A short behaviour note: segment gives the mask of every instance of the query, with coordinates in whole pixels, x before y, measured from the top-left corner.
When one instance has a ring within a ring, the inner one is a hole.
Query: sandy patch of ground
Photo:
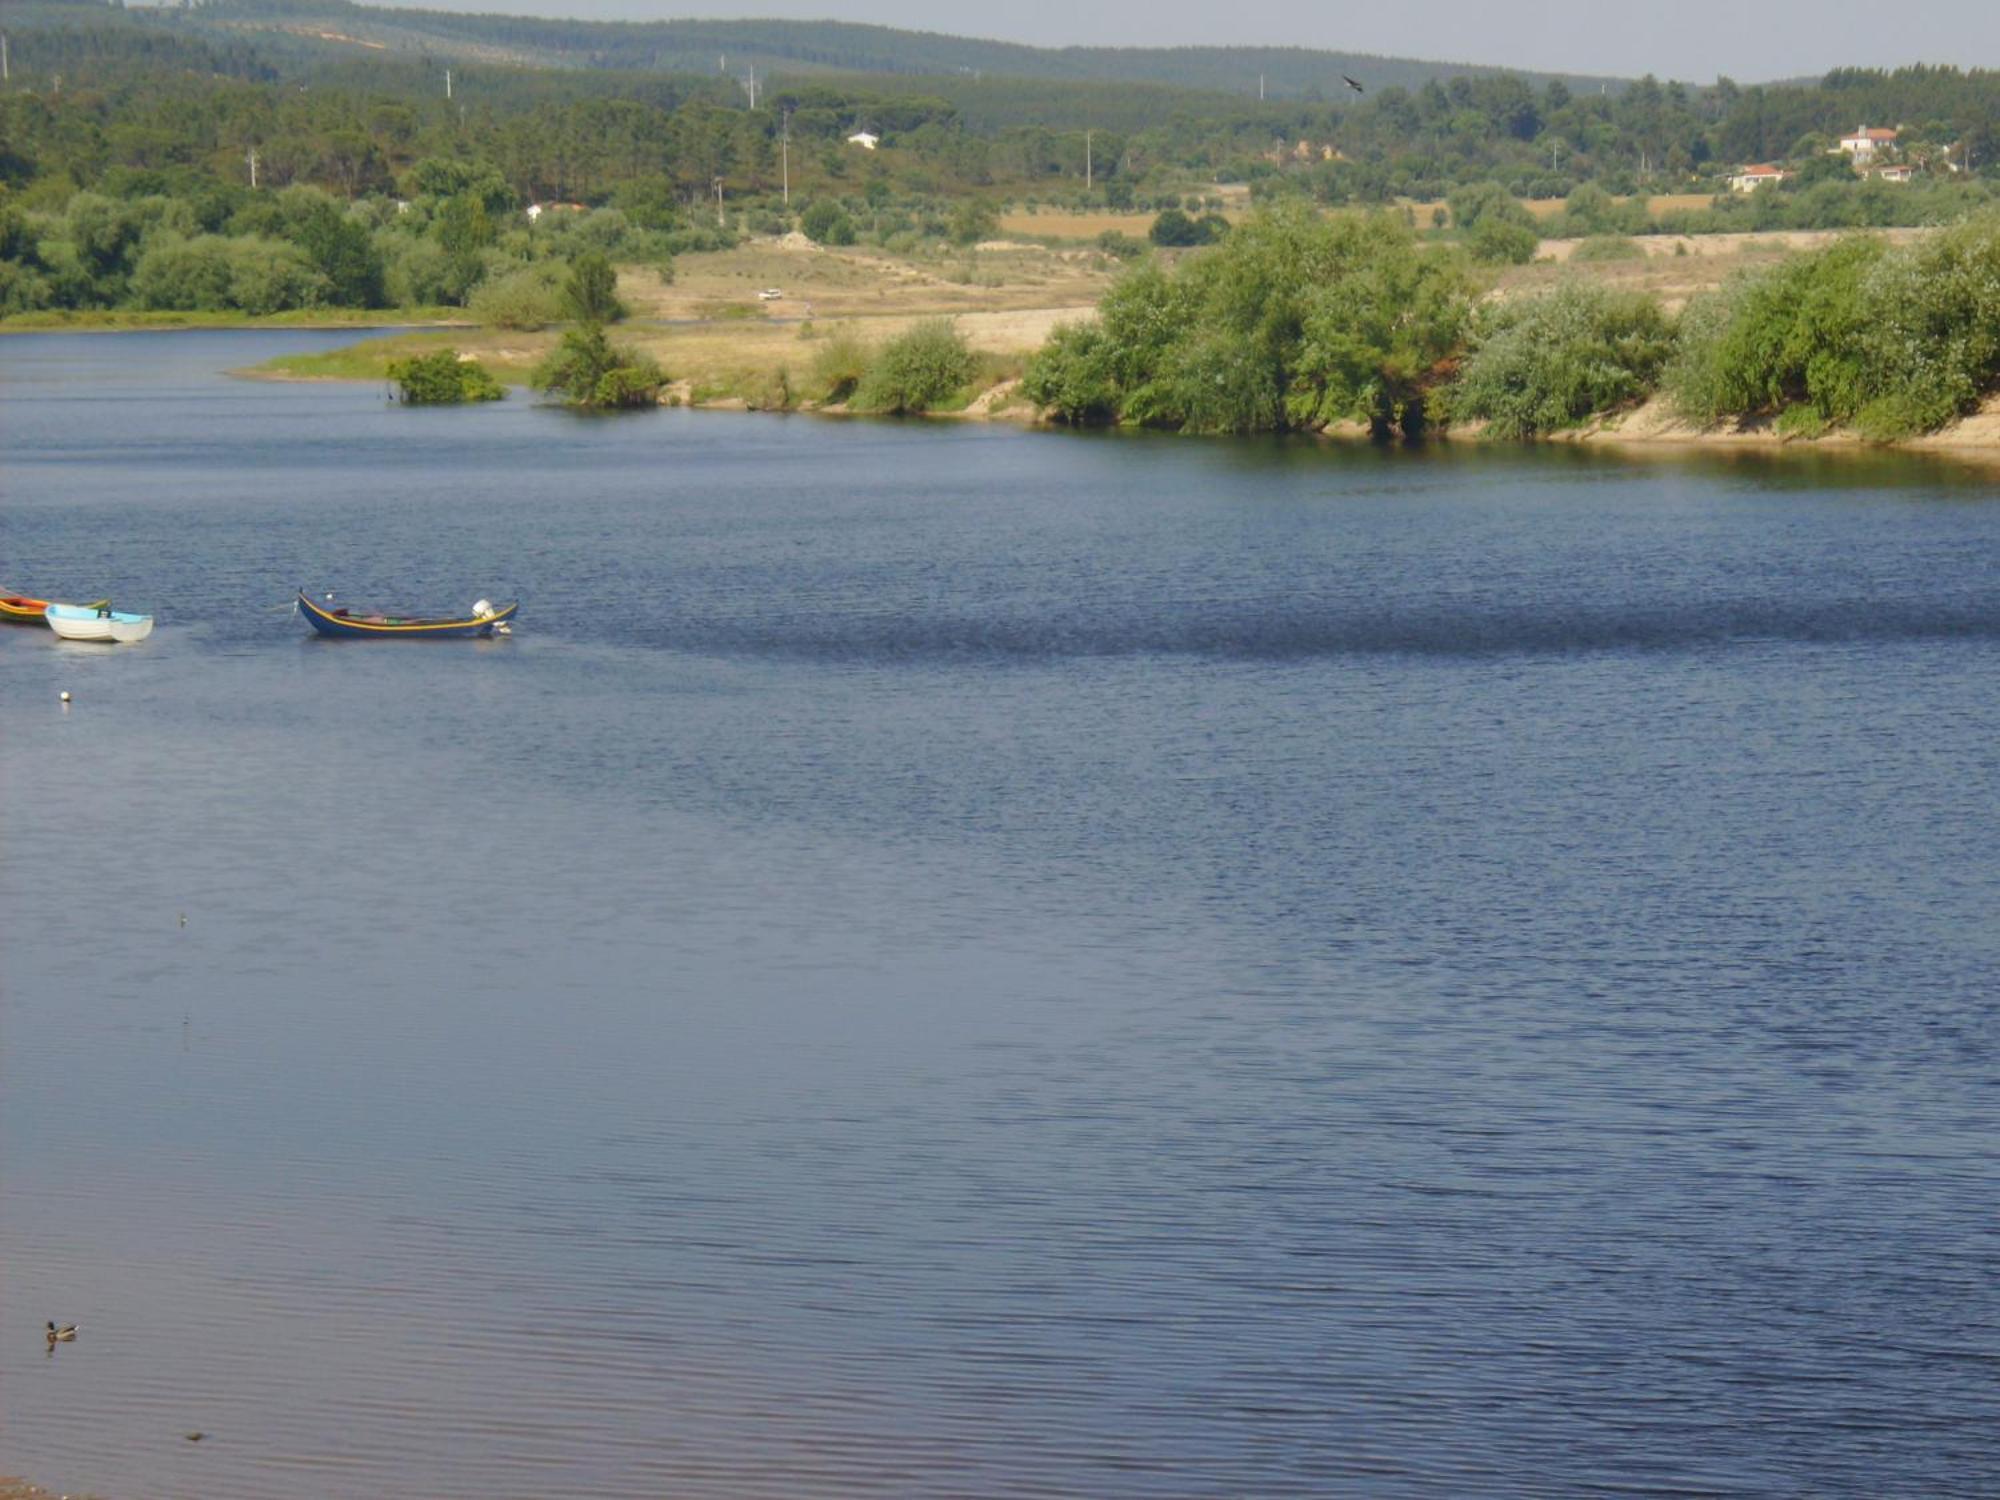
[[[1922,449],[1946,450],[1978,448],[2000,456],[2000,392],[1985,400],[1974,412],[1950,427],[1911,442],[1907,446]]]
[[[1052,251],[1046,246],[994,243],[911,260],[872,249],[821,247],[795,234],[754,242],[730,251],[679,257],[671,284],[640,268],[621,273],[620,290],[639,320],[818,320],[965,314],[995,311],[1094,306],[1115,275],[1118,262],[1094,251]],[[777,290],[779,298],[761,299],[759,292]]]

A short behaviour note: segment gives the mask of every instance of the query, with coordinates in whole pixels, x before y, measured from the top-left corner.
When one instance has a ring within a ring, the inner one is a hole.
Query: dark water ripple
[[[1987,1496],[2000,1491],[1996,843],[1999,517],[1984,480],[1937,464],[1734,459],[1626,467],[1594,457],[1097,440],[684,414],[585,425],[517,403],[475,414],[386,411],[372,390],[251,386],[215,378],[299,336],[11,339],[0,351],[0,583],[150,603],[162,624],[145,648],[106,653],[0,632],[0,1320],[0,1470],[103,1495],[1101,1496]],[[526,601],[512,641],[396,652],[315,643],[284,610],[296,584],[393,602]],[[86,1327],[51,1359],[33,1332],[51,1315]]]

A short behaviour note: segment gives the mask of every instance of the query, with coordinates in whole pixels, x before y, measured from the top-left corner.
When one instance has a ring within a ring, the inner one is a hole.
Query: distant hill
[[[1558,77],[1576,92],[1620,91],[1624,80],[1572,74],[1524,73],[1495,67],[1287,47],[1049,48],[841,22],[784,20],[605,22],[386,8],[335,0],[198,0],[191,10],[162,12],[162,20],[208,29],[275,34],[299,42],[354,49],[422,53],[444,59],[538,66],[728,74],[830,72],[1146,83],[1247,97],[1292,98],[1336,97],[1347,92],[1341,75],[1353,76],[1372,92],[1395,85],[1413,89],[1433,79],[1510,73],[1539,85]]]

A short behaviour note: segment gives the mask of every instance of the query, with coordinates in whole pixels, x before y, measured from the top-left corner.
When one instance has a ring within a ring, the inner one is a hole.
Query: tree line
[[[1173,265],[1149,263],[1126,274],[1103,299],[1097,319],[1059,327],[1026,369],[1022,393],[1060,422],[1148,426],[1193,433],[1313,433],[1342,422],[1362,422],[1378,435],[1417,436],[1439,421],[1486,422],[1499,436],[1526,437],[1575,426],[1664,390],[1681,416],[1699,426],[1767,419],[1782,433],[1812,437],[1842,425],[1878,441],[1908,437],[1946,424],[2000,388],[2000,209],[1990,209],[1901,248],[1861,234],[1744,277],[1693,301],[1676,319],[1653,298],[1574,279],[1539,297],[1486,302],[1472,265],[1455,250],[1424,246],[1397,214],[1324,216],[1296,202],[1260,212],[1215,247]]]

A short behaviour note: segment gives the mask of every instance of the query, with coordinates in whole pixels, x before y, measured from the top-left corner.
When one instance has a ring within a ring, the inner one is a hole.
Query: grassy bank
[[[871,356],[926,318],[951,317],[974,358],[967,378],[927,410],[1029,420],[1038,412],[1015,382],[1061,324],[1093,321],[1125,267],[1095,252],[1014,245],[921,256],[809,245],[794,237],[682,257],[672,281],[639,267],[624,270],[618,291],[635,313],[613,336],[661,363],[669,378],[665,399],[679,404],[760,410],[845,411]],[[1822,254],[1839,239],[1827,233],[1715,237],[1679,254],[1673,240],[1627,240],[1639,253],[1571,259],[1578,242],[1545,242],[1535,264],[1484,271],[1465,288],[1469,324],[1423,358],[1446,385],[1480,370],[1485,396],[1478,402],[1434,401],[1430,413],[1436,434],[1490,440],[1513,434],[1597,443],[1757,445],[1804,438],[1799,418],[1777,427],[1775,409],[1697,423],[1657,395],[1661,335],[1680,343],[1680,312],[1691,304],[1726,301],[1732,288],[1768,277],[1794,257]],[[266,378],[387,381],[390,362],[447,347],[478,360],[509,386],[524,387],[561,332],[460,326],[402,331],[325,352],[282,356],[249,373]],[[1625,324],[1581,303],[1581,316],[1560,317],[1551,293],[1575,285],[1599,288],[1618,306],[1653,303],[1670,319],[1665,329]],[[1989,408],[1965,400],[1961,416],[1915,442],[1976,451],[2000,446],[2000,427]],[[1878,237],[1889,250],[1914,252],[1926,235],[1892,230]],[[1355,313],[1336,309],[1324,332],[1345,339],[1361,326]],[[1840,442],[1842,410],[1830,406],[1812,428]],[[1514,303],[1545,310],[1537,319],[1491,316]],[[1325,410],[1329,432],[1350,432],[1340,411]],[[209,326],[283,326],[280,320],[217,321]],[[840,392],[837,366],[860,361]],[[1423,258],[1451,252],[1428,242],[1416,248]],[[1188,256],[1166,256],[1162,265],[1193,264]]]
[[[460,327],[467,319],[463,308],[427,306],[376,310],[325,308],[256,315],[235,311],[153,311],[105,309],[45,311],[14,315],[0,320],[0,332],[115,332],[163,329],[337,329],[378,327],[386,324]]]

